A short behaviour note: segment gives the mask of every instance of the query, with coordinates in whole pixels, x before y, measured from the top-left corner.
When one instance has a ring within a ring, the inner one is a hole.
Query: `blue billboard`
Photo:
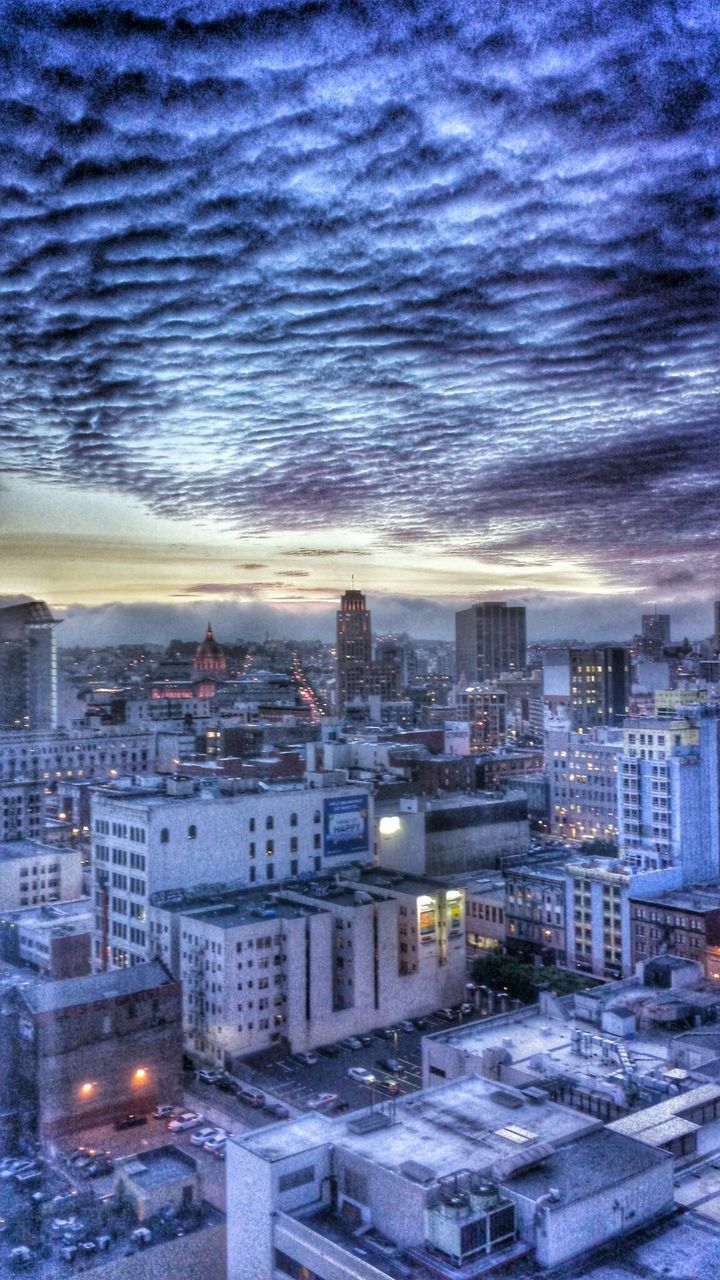
[[[324,848],[326,856],[351,856],[369,853],[369,845],[368,796],[361,795],[330,798],[324,799]]]

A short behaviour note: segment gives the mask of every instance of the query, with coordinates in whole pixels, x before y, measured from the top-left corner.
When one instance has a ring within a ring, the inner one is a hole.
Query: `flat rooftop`
[[[35,983],[23,991],[23,997],[29,1008],[36,1013],[48,1013],[71,1007],[97,1003],[154,989],[175,983],[161,963],[153,961],[127,968],[107,971],[74,978]]]
[[[653,896],[640,893],[630,895],[631,901],[655,906],[702,912],[713,910],[720,910],[720,881],[715,881],[688,889],[671,891]]]
[[[545,1074],[551,1074],[553,1070],[571,1072],[574,1076],[585,1075],[590,1079],[604,1079],[619,1068],[619,1060],[604,1061],[578,1051],[573,1041],[573,1031],[602,1037],[604,1041],[622,1046],[639,1065],[650,1067],[667,1063],[667,1031],[637,1031],[630,1040],[601,1030],[595,1024],[569,1014],[566,1021],[531,1006],[483,1020],[455,1026],[423,1037],[425,1052],[431,1052],[433,1043],[438,1042],[449,1045],[471,1058],[478,1058],[489,1048],[507,1048],[513,1064],[529,1066],[531,1060],[541,1054],[545,1062]],[[654,994],[643,988],[647,995]]]
[[[145,1191],[176,1182],[178,1180],[197,1173],[197,1163],[191,1156],[172,1144],[168,1144],[162,1147],[151,1149],[129,1157],[118,1164],[118,1170],[132,1179],[134,1183]]]
[[[52,845],[30,838],[10,841],[0,842],[0,860],[5,861],[42,857],[54,859],[59,857],[77,853],[77,848],[72,846]]]
[[[669,1154],[608,1129],[600,1129],[562,1147],[534,1168],[519,1172],[503,1181],[513,1192],[535,1200],[554,1189],[560,1194],[554,1202],[558,1209],[573,1202],[584,1200],[606,1188],[621,1183],[623,1179],[644,1173],[672,1158]],[[553,1201],[547,1206],[552,1213]]]
[[[378,1166],[414,1181],[407,1167],[423,1166],[431,1183],[461,1168],[481,1172],[517,1156],[520,1152],[540,1143],[556,1147],[599,1126],[597,1119],[551,1102],[532,1102],[520,1092],[472,1075],[403,1099],[373,1113],[378,1125],[372,1125],[372,1108],[347,1117],[305,1116],[292,1123],[273,1127],[232,1139],[270,1162],[328,1143],[351,1152]]]

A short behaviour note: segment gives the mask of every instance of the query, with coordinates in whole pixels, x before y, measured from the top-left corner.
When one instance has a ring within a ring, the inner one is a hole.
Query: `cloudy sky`
[[[483,596],[527,601],[530,635],[629,633],[652,602],[670,610],[679,633],[709,634],[711,601],[718,593],[718,380],[720,332],[720,15],[714,2],[476,0],[363,3],[134,0],[0,1],[0,424],[3,452],[1,590],[42,596],[68,616],[67,634],[192,631],[208,611],[236,631],[256,627],[305,635],[328,629],[336,596],[351,578],[370,595],[378,624],[442,635],[457,604]]]

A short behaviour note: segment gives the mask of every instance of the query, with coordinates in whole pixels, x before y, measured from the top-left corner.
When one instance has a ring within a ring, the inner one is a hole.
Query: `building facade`
[[[58,847],[28,839],[0,843],[0,903],[5,911],[80,898],[82,892],[82,856],[79,848],[68,846]]]
[[[341,599],[341,604],[336,616],[336,654],[337,674],[336,697],[338,714],[343,715],[349,703],[356,701],[365,701],[370,692],[370,674],[372,663],[371,613],[366,607],[366,599],[363,593],[354,589],[345,592]]]
[[[57,668],[55,627],[59,624],[43,601],[28,601],[16,605],[0,607],[0,728],[18,730],[54,730],[57,724]]]
[[[600,840],[615,843],[618,833],[618,754],[622,745],[622,730],[602,728],[580,733],[569,730],[556,730],[548,732],[545,739],[546,765],[550,782],[550,829],[552,834],[573,840]]]
[[[526,635],[526,609],[522,606],[510,606],[502,602],[482,602],[456,613],[456,671],[459,684],[480,684],[505,674],[517,673],[525,669],[527,658]]]
[[[228,1068],[236,1058],[283,1043],[293,1051],[305,1050],[462,1000],[465,981],[465,907],[463,890],[425,879],[346,871],[333,878],[287,884],[271,894],[235,890],[212,902],[201,894],[155,894],[148,912],[152,950],[182,982],[185,1045],[187,1050]]]
[[[147,909],[150,895],[164,889],[186,888],[199,883],[241,882],[247,886],[264,885],[270,888],[283,879],[320,872],[325,866],[336,868],[350,862],[366,862],[371,858],[372,798],[367,788],[332,783],[335,775],[314,775],[319,785],[288,784],[275,786],[243,783],[228,779],[213,786],[188,779],[169,779],[163,787],[111,787],[97,791],[92,805],[92,888],[96,915],[94,962],[97,967],[122,967],[148,959]]]
[[[631,950],[633,965],[664,953],[701,963],[708,979],[720,981],[720,883],[716,882],[651,897],[630,897],[630,910]]]
[[[121,974],[97,974],[55,982],[40,982],[14,990],[13,1071],[14,1104],[25,1129],[46,1140],[109,1122],[129,1112],[146,1113],[159,1103],[180,1099],[182,1049],[180,987],[160,963],[150,963]]]

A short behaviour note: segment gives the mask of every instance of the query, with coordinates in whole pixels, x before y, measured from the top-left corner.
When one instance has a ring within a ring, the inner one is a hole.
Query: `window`
[[[266,830],[272,830],[274,826],[274,820],[272,815],[268,815],[266,819]]]
[[[309,1184],[315,1180],[315,1166],[306,1166],[286,1174],[280,1175],[278,1184],[278,1188],[280,1192],[291,1190]]]
[[[197,830],[196,825],[192,824],[188,827],[188,839],[195,839],[197,836]]]
[[[249,819],[249,831],[254,833],[255,829],[255,818],[253,817]]]
[[[291,813],[290,818],[290,826],[295,828],[298,824],[298,817],[297,813]]]
[[[166,828],[162,828],[160,832],[160,840],[161,844],[167,844],[169,841],[169,830]]]

